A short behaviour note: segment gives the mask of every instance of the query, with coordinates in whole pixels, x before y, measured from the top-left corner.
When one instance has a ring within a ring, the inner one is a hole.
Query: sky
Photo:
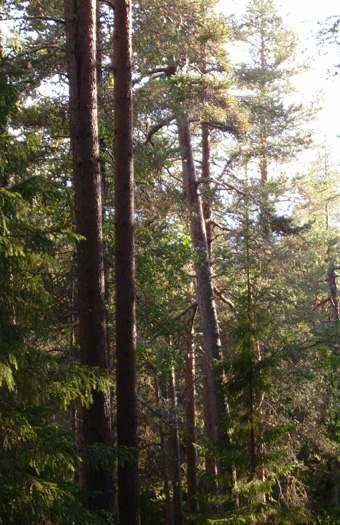
[[[297,89],[297,97],[306,102],[319,100],[322,108],[314,126],[316,133],[315,140],[322,145],[326,146],[334,163],[340,167],[340,75],[334,75],[334,66],[340,63],[340,47],[322,47],[318,42],[318,34],[322,24],[329,17],[340,15],[340,0],[277,0],[278,9],[286,25],[297,34],[299,41],[299,51],[298,61],[309,64],[309,70],[301,74],[294,79],[294,83]],[[220,0],[218,8],[226,14],[242,15],[247,4],[247,0]],[[237,49],[232,51],[237,54]]]

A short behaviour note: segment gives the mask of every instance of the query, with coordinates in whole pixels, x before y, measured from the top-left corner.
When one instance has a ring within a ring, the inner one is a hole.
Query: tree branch
[[[159,130],[168,125],[174,120],[174,117],[169,117],[167,118],[162,120],[156,125],[150,128],[147,135],[145,142],[145,144],[151,143],[149,144],[153,145],[152,140],[153,135],[155,135]]]
[[[65,24],[65,20],[61,18],[50,16],[32,16],[14,17],[10,17],[2,16],[2,13],[0,13],[0,21],[48,21],[57,23],[61,24]]]

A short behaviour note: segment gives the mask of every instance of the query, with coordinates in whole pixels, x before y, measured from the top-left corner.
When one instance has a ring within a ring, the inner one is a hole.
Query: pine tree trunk
[[[129,457],[119,461],[118,472],[118,505],[120,525],[135,525],[139,524],[137,437],[136,357],[135,283],[134,215],[133,144],[132,140],[133,124],[132,89],[132,37],[131,2],[127,0],[115,0],[113,58],[114,72],[114,106],[115,118],[114,141],[115,179],[115,233],[116,311],[117,392],[117,434],[118,446],[125,457],[127,453]]]
[[[194,444],[196,440],[196,422],[195,399],[195,355],[194,340],[193,318],[189,325],[189,332],[186,338],[185,373],[185,405],[186,427],[185,444],[186,442],[187,472],[187,482],[188,504],[189,511],[194,514],[197,510],[197,484],[196,461],[196,453]]]
[[[202,125],[202,180],[204,183],[203,206],[203,212],[205,221],[209,256],[211,259],[212,241],[212,234],[211,213],[210,190],[210,185],[209,181],[210,177],[210,133],[208,124],[204,123]]]
[[[260,212],[260,219],[264,236],[268,241],[270,238],[270,234],[269,205],[269,197],[267,188],[268,180],[268,134],[266,116],[263,109],[260,114],[259,121],[260,151],[260,176],[263,193]],[[265,37],[263,29],[261,29],[260,36],[260,56],[261,68],[264,72],[267,68],[265,58]],[[264,87],[262,86],[260,90],[260,95],[262,103],[265,105],[266,92]]]
[[[329,256],[329,264],[327,274],[328,293],[329,303],[329,317],[330,321],[334,322],[339,321],[339,304],[337,287],[336,270],[335,264],[333,258]]]
[[[332,323],[338,323],[339,319],[339,302],[338,295],[336,266],[334,258],[330,253],[330,245],[328,248],[328,260],[327,279],[328,291],[329,313],[329,321]],[[340,461],[336,458],[330,461],[330,471],[331,485],[330,496],[329,498],[331,503],[336,509],[339,504],[340,476]],[[328,216],[327,218],[327,230],[328,228]]]
[[[260,165],[260,177],[262,189],[262,193],[260,211],[260,221],[262,228],[263,234],[265,239],[270,240],[270,232],[271,230],[269,213],[270,215],[269,202],[269,196],[267,187],[268,185],[268,158],[267,147],[268,149],[267,140],[267,127],[264,115],[260,115],[260,146],[261,150]]]
[[[178,423],[178,409],[177,402],[176,381],[175,370],[172,368],[168,384],[168,393],[171,413],[170,414],[171,419],[170,424],[170,432],[169,441],[171,452],[170,459],[171,457],[171,473],[173,496],[173,512],[175,525],[182,525],[183,521],[182,508],[181,483],[180,464],[180,449]]]
[[[224,443],[226,436],[224,428],[225,408],[221,375],[213,364],[221,360],[221,345],[217,315],[214,298],[206,231],[201,198],[199,194],[192,149],[190,127],[187,115],[179,114],[177,120],[179,135],[179,143],[182,160],[183,180],[186,199],[190,216],[191,237],[193,246],[195,250],[195,268],[197,284],[197,296],[201,327],[203,333],[205,386],[206,416],[206,426],[209,440],[215,445]]]
[[[163,430],[161,430],[160,438],[161,448],[162,463],[163,477],[164,490],[165,498],[165,511],[166,525],[175,525],[174,519],[173,504],[171,497],[170,483],[169,468],[169,453],[166,439],[165,438]]]
[[[210,133],[208,124],[203,123],[201,127],[202,135],[202,141],[201,145],[202,151],[202,186],[203,192],[202,205],[205,224],[208,248],[209,260],[211,265],[212,251],[212,234],[211,213],[210,190],[210,185],[209,181],[210,177]],[[217,492],[216,473],[216,463],[209,450],[205,458],[205,465],[208,481],[208,490],[213,493]],[[209,408],[206,402],[205,403],[204,414],[206,423],[205,424],[207,430],[211,424],[209,421]],[[209,366],[209,361],[206,356],[203,356],[203,365],[205,371]],[[206,382],[206,390],[209,388]]]
[[[163,477],[166,500],[166,523],[172,525],[182,525],[183,521],[182,508],[181,483],[180,466],[180,445],[179,441],[177,395],[176,389],[175,370],[172,368],[171,372],[161,377],[159,385],[158,396],[158,405],[164,410],[164,418],[166,425],[161,424],[160,433],[162,451]],[[170,485],[171,483],[172,502],[170,498]]]
[[[173,507],[171,499],[169,465],[169,460],[168,441],[166,438],[164,425],[165,415],[163,399],[166,394],[166,388],[163,381],[158,382],[157,377],[155,380],[155,391],[157,407],[160,413],[164,414],[164,418],[160,422],[159,430],[160,438],[161,466],[163,481],[165,501],[165,519],[166,525],[175,525],[174,522]]]
[[[75,216],[77,232],[85,238],[77,244],[78,308],[79,324],[79,343],[82,364],[88,366],[106,370],[107,366],[105,321],[103,249],[102,230],[101,185],[100,179],[97,110],[96,47],[96,0],[65,0],[65,10],[70,96],[70,117],[74,172]],[[84,481],[88,497],[88,505],[90,509],[111,511],[113,507],[113,484],[112,473],[95,462],[86,460],[90,450],[101,445],[111,445],[111,410],[109,393],[94,392],[92,406],[83,410],[82,425],[83,443],[85,448]]]

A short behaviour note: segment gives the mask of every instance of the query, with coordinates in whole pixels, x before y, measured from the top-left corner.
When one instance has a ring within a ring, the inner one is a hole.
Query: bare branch
[[[224,296],[222,290],[221,292],[218,288],[214,287],[214,291],[221,301],[229,306],[231,310],[235,311],[235,304],[229,299]]]
[[[108,6],[109,7],[114,10],[115,9],[114,2],[115,1],[105,0],[100,0],[103,4]]]
[[[172,116],[162,120],[157,124],[149,129],[145,142],[145,144],[151,143],[149,144],[153,145],[152,140],[153,137],[159,130],[168,125],[175,119]]]
[[[0,13],[0,21],[42,21],[53,22],[61,24],[65,24],[65,20],[61,18],[57,17],[49,16],[29,16],[17,17],[3,16],[3,13]]]

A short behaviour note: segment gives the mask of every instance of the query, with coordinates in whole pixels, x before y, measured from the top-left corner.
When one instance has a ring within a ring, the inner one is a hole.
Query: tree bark
[[[333,257],[329,256],[329,264],[327,272],[328,295],[329,301],[329,318],[331,322],[335,322],[339,321],[339,304],[337,286],[336,266]]]
[[[169,441],[171,452],[171,476],[173,495],[173,513],[175,525],[182,525],[183,521],[182,508],[181,483],[180,464],[180,449],[178,423],[178,413],[175,370],[172,367],[168,383],[168,393],[170,404],[171,413],[170,414],[170,432]]]
[[[75,206],[75,219],[77,231],[83,238],[77,245],[78,314],[79,318],[79,339],[81,363],[86,366],[99,368],[103,371],[107,369],[104,290],[103,238],[102,227],[101,188],[99,161],[97,106],[96,43],[96,0],[65,0],[64,5],[65,12],[70,98],[70,119],[73,159]],[[90,509],[113,511],[113,483],[112,472],[89,459],[92,448],[112,444],[110,393],[93,392],[93,403],[89,408],[83,410],[82,425],[83,444],[85,449],[84,474],[84,483]]]
[[[210,190],[210,186],[209,182],[210,176],[210,133],[208,124],[204,123],[202,125],[202,181],[204,181],[203,211],[205,222],[209,256],[211,259],[212,241],[212,232],[211,213]]]
[[[182,160],[183,181],[186,199],[190,217],[191,239],[195,252],[195,269],[197,285],[197,299],[199,310],[201,327],[203,332],[205,387],[206,411],[206,427],[209,439],[215,446],[225,442],[226,433],[224,428],[225,408],[221,373],[214,365],[221,361],[221,343],[217,315],[214,298],[206,230],[201,199],[199,194],[191,142],[191,135],[189,121],[186,114],[180,113],[177,119],[179,135],[179,143]]]
[[[268,181],[268,138],[267,121],[264,108],[260,109],[259,124],[260,155],[259,163],[261,184],[263,189],[263,193],[260,212],[260,220],[264,236],[269,241],[271,230],[269,216],[269,196],[267,187]],[[260,37],[261,41],[260,55],[261,69],[264,71],[268,70],[265,58],[265,43],[264,41],[265,37],[263,29],[261,29]],[[265,86],[261,85],[260,90],[260,102],[265,106],[266,90]]]
[[[135,285],[134,206],[133,144],[132,140],[133,126],[132,85],[132,39],[131,2],[127,0],[116,0],[115,4],[113,57],[114,73],[114,109],[115,117],[114,140],[115,180],[115,226],[116,322],[117,390],[117,432],[118,446],[122,454],[128,453],[128,458],[120,459],[118,469],[118,508],[120,525],[135,525],[139,524],[137,437],[136,355]]]
[[[163,410],[166,427],[161,423],[161,439],[164,481],[165,494],[166,498],[166,523],[172,525],[182,525],[183,521],[182,508],[181,483],[180,468],[180,451],[177,408],[177,399],[175,375],[173,367],[171,371],[163,375],[160,380],[159,385],[158,401]],[[171,488],[172,497],[170,500],[170,484]]]
[[[169,467],[169,460],[168,441],[165,434],[164,421],[166,419],[165,414],[165,405],[163,399],[166,394],[166,389],[163,378],[159,381],[155,377],[155,391],[157,407],[160,413],[164,414],[164,418],[161,419],[159,427],[161,456],[161,466],[163,481],[165,501],[165,519],[166,525],[175,525],[174,520],[173,507],[171,497]]]
[[[197,484],[196,461],[196,452],[194,444],[196,440],[196,421],[195,398],[195,359],[194,336],[194,330],[193,328],[194,314],[189,324],[189,331],[186,340],[185,371],[185,405],[186,427],[185,444],[186,442],[187,472],[187,483],[188,505],[189,511],[194,514],[197,510]]]

